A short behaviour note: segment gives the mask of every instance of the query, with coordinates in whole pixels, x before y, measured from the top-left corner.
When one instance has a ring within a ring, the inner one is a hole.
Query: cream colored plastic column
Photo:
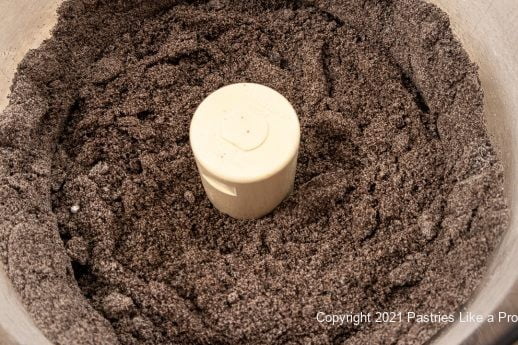
[[[199,106],[192,119],[190,130],[190,141],[204,188],[210,200],[217,209],[235,218],[242,219],[258,218],[272,211],[291,191],[293,187],[300,137],[300,125],[295,111],[289,102],[278,92],[263,85],[248,83],[241,83],[226,86],[209,95]]]

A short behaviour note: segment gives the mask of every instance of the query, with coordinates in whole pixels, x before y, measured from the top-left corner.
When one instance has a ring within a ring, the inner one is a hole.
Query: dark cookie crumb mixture
[[[340,314],[383,311],[447,314],[458,311],[474,292],[507,223],[507,207],[503,197],[503,172],[486,133],[482,116],[483,98],[475,67],[450,31],[447,15],[421,0],[279,1],[268,0],[154,1],[68,0],[62,6],[53,37],[23,59],[13,85],[10,105],[0,117],[0,252],[8,274],[31,315],[49,339],[58,344],[423,344],[448,324],[407,322],[330,325],[317,322],[317,312]],[[270,215],[256,221],[238,221],[215,211],[203,192],[189,144],[188,129],[195,108],[211,91],[234,82],[254,82],[270,86],[289,98],[301,120],[302,138],[294,193]]]

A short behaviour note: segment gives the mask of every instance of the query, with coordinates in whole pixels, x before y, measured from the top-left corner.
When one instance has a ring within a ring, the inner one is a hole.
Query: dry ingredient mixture
[[[448,17],[436,7],[419,0],[281,1],[266,0],[154,1],[68,0],[62,5],[53,37],[23,59],[13,84],[10,105],[0,117],[0,253],[7,272],[32,317],[52,342],[65,344],[423,344],[448,324],[407,322],[330,325],[317,322],[317,312],[336,314],[387,311],[446,314],[458,311],[473,293],[507,223],[507,208],[503,197],[502,168],[487,137],[482,117],[483,99],[476,69],[450,31]],[[302,137],[295,191],[275,212],[259,220],[239,221],[215,211],[204,194],[189,146],[188,129],[194,109],[211,91],[234,82],[258,82],[278,90],[291,101],[300,116]]]

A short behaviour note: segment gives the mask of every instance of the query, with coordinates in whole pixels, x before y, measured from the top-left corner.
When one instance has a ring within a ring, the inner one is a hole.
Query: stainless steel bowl
[[[481,314],[489,314],[501,311],[518,314],[518,216],[518,102],[518,0],[432,0],[449,14],[454,30],[475,62],[480,66],[480,75],[486,96],[486,122],[505,167],[506,191],[511,207],[511,225],[490,266],[483,283],[467,307],[468,311]],[[29,49],[37,47],[47,36],[56,19],[55,12],[61,0],[0,0],[0,110],[5,107],[9,88],[16,66]],[[19,301],[0,264],[0,345],[29,344],[50,344],[33,322]],[[507,323],[457,323],[444,330],[435,340],[435,344],[491,344],[513,325]]]

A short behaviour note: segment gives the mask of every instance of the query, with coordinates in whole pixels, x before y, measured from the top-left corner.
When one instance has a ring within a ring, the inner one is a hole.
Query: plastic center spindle
[[[260,115],[246,111],[233,111],[223,118],[221,129],[221,137],[241,150],[246,151],[250,151],[255,149],[261,145],[266,139],[268,135],[268,122]]]

